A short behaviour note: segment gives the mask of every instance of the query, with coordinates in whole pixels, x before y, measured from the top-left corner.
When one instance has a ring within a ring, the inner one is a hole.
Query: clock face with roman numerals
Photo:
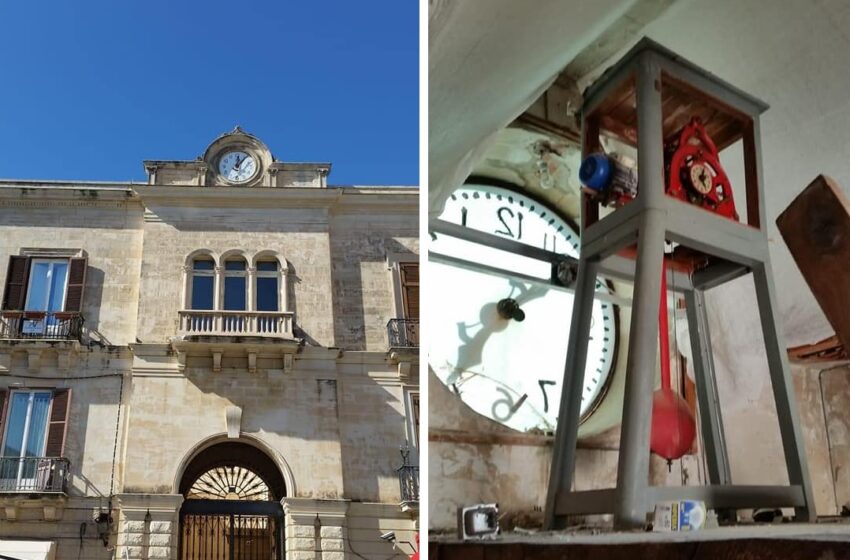
[[[429,322],[429,364],[445,385],[475,411],[507,426],[523,432],[554,431],[557,422],[574,296],[572,292],[551,284],[551,264],[453,237],[437,234],[430,247],[429,279],[441,300],[440,308]],[[570,225],[549,207],[528,196],[504,187],[468,183],[456,190],[447,202],[440,219],[561,254],[578,257],[579,237]],[[599,296],[594,305],[580,414],[587,417],[602,396],[614,364],[617,332],[615,307],[603,297],[612,292],[604,282],[597,282]],[[498,307],[504,300],[514,300],[524,314],[524,319],[506,318]]]

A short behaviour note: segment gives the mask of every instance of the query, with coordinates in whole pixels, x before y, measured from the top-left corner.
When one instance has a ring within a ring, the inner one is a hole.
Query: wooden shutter
[[[78,313],[82,311],[83,297],[86,275],[87,263],[87,258],[71,258],[70,260],[67,293],[65,301],[65,311]]]
[[[30,258],[23,256],[10,256],[7,272],[3,303],[3,310],[23,310],[25,303],[26,292],[30,266]]]
[[[2,442],[4,436],[6,416],[6,410],[8,399],[8,389],[0,389],[0,442]],[[0,449],[0,456],[2,456],[2,449]]]
[[[417,446],[419,446],[418,438],[419,438],[420,421],[419,418],[420,412],[420,408],[419,393],[411,393],[412,414],[413,418],[414,426],[414,437],[417,441],[413,443]]]
[[[69,414],[70,404],[70,389],[56,389],[53,394],[53,398],[50,418],[48,426],[46,447],[45,452],[45,457],[62,457],[64,452],[64,448],[67,430],[67,422]]]
[[[405,319],[419,319],[419,263],[402,263],[400,266],[401,273],[402,293]]]

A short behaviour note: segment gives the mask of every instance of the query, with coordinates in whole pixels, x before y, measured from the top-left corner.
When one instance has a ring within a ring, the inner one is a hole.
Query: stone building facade
[[[329,187],[330,163],[279,163],[260,139],[237,129],[217,139],[194,161],[145,161],[148,184],[0,181],[0,286],[4,287],[0,345],[0,434],[0,552],[21,558],[224,559],[388,558],[410,554],[418,521],[418,189],[407,187]]]

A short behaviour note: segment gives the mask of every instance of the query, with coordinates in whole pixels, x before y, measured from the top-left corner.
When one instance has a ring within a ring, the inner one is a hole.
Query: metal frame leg
[[[714,484],[731,484],[731,476],[716,380],[705,302],[705,296],[702,290],[685,291],[689,335],[693,359],[696,391],[699,405],[699,424],[705,449],[709,483]]]
[[[816,521],[816,515],[811,484],[799,418],[794,387],[787,358],[784,337],[774,315],[774,310],[778,308],[775,288],[770,272],[769,260],[753,267],[753,276],[772,386],[790,484],[801,486],[806,506],[795,508],[796,521]]]
[[[545,510],[544,525],[546,529],[553,529],[562,523],[556,511],[558,495],[570,492],[575,464],[575,457],[580,415],[580,409],[595,291],[596,278],[598,273],[599,263],[597,258],[586,259],[581,257],[578,267],[578,273],[575,289],[575,298],[568,341],[568,349],[564,372],[564,382],[562,388],[558,421],[553,452]]]
[[[649,480],[650,440],[652,405],[652,396],[656,378],[658,328],[658,311],[660,303],[660,278],[663,262],[665,227],[665,216],[662,211],[650,209],[645,212],[639,232],[638,249],[627,365],[617,484],[618,497],[615,514],[615,527],[620,528],[636,528],[645,526],[647,507],[647,489]]]

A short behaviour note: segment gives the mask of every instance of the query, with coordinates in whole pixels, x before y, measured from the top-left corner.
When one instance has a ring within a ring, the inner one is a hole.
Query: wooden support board
[[[850,204],[839,186],[830,178],[820,175],[806,187],[777,219],[776,223],[796,263],[822,309],[845,348],[850,348],[850,307],[847,303],[850,298]]]

